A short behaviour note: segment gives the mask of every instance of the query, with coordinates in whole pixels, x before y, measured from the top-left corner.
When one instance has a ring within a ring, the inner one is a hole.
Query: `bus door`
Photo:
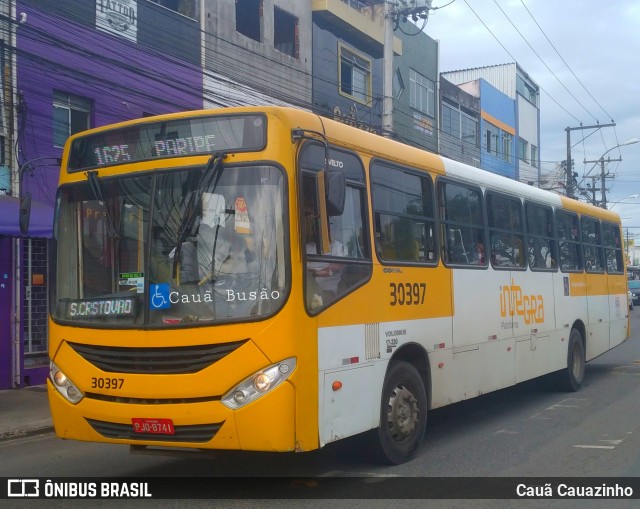
[[[510,311],[511,298],[509,292],[511,265],[505,232],[492,229],[487,232],[482,191],[479,187],[440,179],[438,187],[444,263],[452,268],[453,301],[452,352],[457,371],[465,373],[465,377],[457,377],[456,391],[461,391],[460,397],[468,397],[469,393],[479,393],[497,389],[514,383],[515,376],[513,355],[510,351],[513,338],[513,316]],[[501,367],[499,369],[487,369],[488,365]]]
[[[615,224],[602,222],[602,230],[605,261],[605,265],[608,276],[608,290],[610,323],[609,348],[616,346],[628,336],[628,320],[629,312],[627,296],[627,281],[624,275],[624,261],[622,248],[623,244],[619,226]]]
[[[588,315],[588,338],[586,352],[586,360],[590,359],[604,352],[609,349],[609,327],[610,317],[609,310],[608,279],[605,269],[603,247],[600,222],[596,219],[583,216],[581,220],[581,229],[586,277],[585,275]]]
[[[512,270],[510,292],[514,300],[511,311],[514,317],[514,334],[516,342],[517,383],[547,373],[553,355],[554,333],[556,325],[554,290],[554,274],[557,270],[557,242],[554,235],[553,222],[553,212],[552,207],[527,201],[524,206],[526,230],[526,249],[524,253],[524,265],[517,270]]]

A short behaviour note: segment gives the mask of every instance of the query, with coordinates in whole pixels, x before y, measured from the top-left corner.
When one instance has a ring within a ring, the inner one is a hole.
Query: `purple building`
[[[21,197],[30,192],[34,206],[31,232],[17,241],[17,198],[5,196],[0,202],[0,285],[0,389],[43,383],[48,373],[47,330],[48,240],[51,236],[53,211],[62,147],[69,135],[84,129],[148,115],[202,108],[201,44],[198,2],[194,0],[175,2],[144,0],[24,0],[16,2],[16,63],[17,85],[14,96],[13,112],[17,117],[17,132],[12,144],[17,148],[13,164],[22,170]]]

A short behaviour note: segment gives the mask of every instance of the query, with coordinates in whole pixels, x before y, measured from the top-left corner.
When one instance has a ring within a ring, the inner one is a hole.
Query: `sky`
[[[455,0],[434,0],[425,31],[431,37],[440,42],[440,72],[516,62],[541,87],[540,106],[540,153],[542,173],[552,172],[567,155],[566,128],[615,123],[615,127],[571,131],[572,158],[579,183],[585,174],[600,175],[600,165],[584,164],[584,160],[599,160],[602,156],[623,161],[607,163],[606,170],[615,177],[607,180],[609,208],[619,213],[630,234],[640,240],[640,143],[613,148],[627,141],[640,138],[640,0],[611,0],[607,2],[587,0]]]

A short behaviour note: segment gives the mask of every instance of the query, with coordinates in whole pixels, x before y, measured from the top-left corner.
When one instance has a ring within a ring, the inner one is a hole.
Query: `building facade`
[[[33,202],[47,207],[52,218],[61,155],[64,143],[70,134],[89,128],[143,116],[202,107],[201,38],[199,0],[97,0],[93,2],[74,0],[17,0],[11,24],[15,27],[16,83],[14,110],[16,114],[15,156],[12,162],[12,174],[21,173],[21,184],[11,189],[14,196],[31,194]],[[18,239],[0,235],[0,250],[10,245],[10,268],[7,283],[9,294],[16,296],[9,310],[0,305],[0,352],[0,389],[42,383],[48,372],[47,335],[48,241],[49,231],[34,236]]]
[[[394,34],[402,41],[402,54],[394,57],[393,78],[393,121],[395,137],[400,141],[434,153],[438,153],[439,128],[439,116],[437,84],[438,80],[438,43],[410,22],[400,23]]]
[[[504,64],[442,73],[444,78],[472,94],[478,93],[480,97],[482,113],[481,142],[481,167],[509,177],[540,186],[540,89],[533,79],[516,63]]]
[[[473,166],[480,167],[480,97],[467,92],[440,76],[439,98],[440,114],[439,152],[444,156]]]
[[[272,104],[288,105],[309,109],[311,105],[311,75],[312,69],[311,10],[309,1],[285,0],[205,0],[202,24],[204,50],[203,55],[204,107],[234,106]]]
[[[0,115],[0,217],[16,214],[6,228],[0,220],[0,389],[42,383],[48,373],[47,338],[49,242],[60,160],[65,139],[78,131],[128,119],[176,111],[229,106],[275,104],[296,106],[378,134],[382,132],[384,53],[384,1],[374,0],[59,0],[0,0],[0,56],[3,66]],[[438,74],[438,43],[406,21],[399,21],[393,35],[393,136],[400,141],[514,178],[533,175],[539,166],[539,111],[537,86],[516,64]],[[31,231],[24,233],[17,228],[20,198],[32,197]]]
[[[339,0],[312,0],[313,19],[312,110],[321,115],[376,133],[381,133],[384,38],[383,9],[381,5],[376,5],[370,2],[343,2]],[[394,39],[394,50],[401,53],[401,45],[400,40]]]

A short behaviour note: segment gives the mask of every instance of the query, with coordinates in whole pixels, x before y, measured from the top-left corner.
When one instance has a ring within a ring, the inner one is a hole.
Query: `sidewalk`
[[[42,385],[18,389],[0,390],[0,441],[8,440],[53,431],[53,426],[48,403],[46,386]]]

